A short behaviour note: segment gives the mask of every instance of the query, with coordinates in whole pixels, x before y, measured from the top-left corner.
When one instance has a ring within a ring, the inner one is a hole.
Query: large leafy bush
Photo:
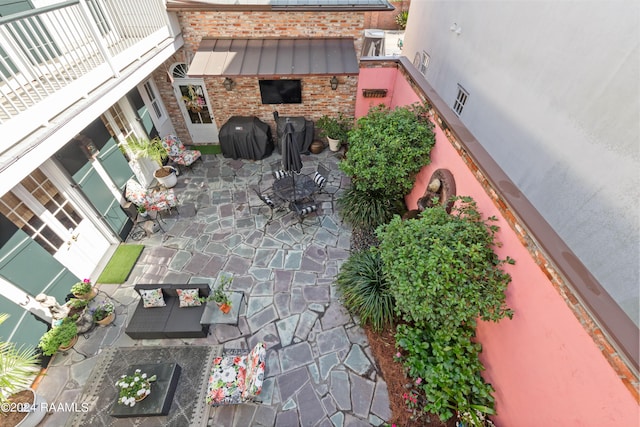
[[[416,328],[408,325],[400,325],[397,330],[396,339],[397,346],[403,350],[405,363],[410,377],[422,379],[416,387],[424,393],[426,410],[439,416],[443,422],[452,417],[456,412],[472,414],[493,414],[494,399],[492,395],[493,387],[485,382],[480,373],[484,369],[478,357],[482,347],[471,340],[473,330],[467,327],[457,328],[456,333],[446,330]],[[483,425],[478,422],[473,425]]]
[[[390,291],[396,301],[396,309],[406,323],[397,327],[396,344],[403,351],[403,360],[409,375],[417,379],[415,383],[425,397],[424,411],[435,413],[443,420],[449,419],[456,411],[473,425],[483,425],[483,415],[494,413],[493,389],[480,375],[483,367],[479,359],[481,346],[473,341],[477,319],[497,321],[513,314],[505,303],[505,292],[511,278],[502,268],[504,264],[514,262],[508,257],[502,261],[495,253],[497,226],[483,220],[474,201],[468,197],[460,197],[450,216],[442,206],[425,209],[419,218],[403,221],[397,217],[377,229],[380,256],[384,264],[383,270],[390,284]]]
[[[371,109],[367,115],[360,118],[355,126],[349,133],[349,148],[346,158],[339,164],[342,171],[352,177],[352,184],[356,190],[366,193],[375,198],[397,200],[409,193],[413,187],[416,175],[422,167],[430,163],[430,152],[435,142],[435,135],[433,131],[433,125],[429,120],[424,106],[398,107],[392,111],[383,104]]]
[[[505,306],[505,292],[511,277],[501,269],[502,264],[514,262],[509,258],[501,260],[493,250],[496,245],[494,238],[497,226],[485,223],[478,212],[474,200],[460,197],[450,216],[441,206],[425,209],[419,218],[404,221],[396,217],[389,223],[378,228],[379,247],[385,270],[392,284],[391,291],[405,320],[419,326],[452,330],[463,324],[475,329],[476,318],[496,321],[513,313]]]

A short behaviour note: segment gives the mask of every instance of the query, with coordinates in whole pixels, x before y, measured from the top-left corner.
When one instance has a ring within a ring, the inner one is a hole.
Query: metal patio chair
[[[250,187],[255,193],[261,202],[260,208],[265,206],[269,208],[270,214],[265,226],[267,226],[275,219],[274,216],[277,213],[286,213],[284,203],[281,199],[274,195],[263,192],[256,186]]]
[[[307,217],[314,213],[319,226],[322,224],[318,215],[318,206],[313,199],[308,199],[308,200],[293,202],[290,203],[290,210],[294,212],[298,219],[298,223],[300,226],[303,233],[304,233],[304,222]]]
[[[313,176],[313,180],[317,188],[317,193],[326,193],[325,188],[329,178],[330,170],[321,163],[318,163],[317,170]]]

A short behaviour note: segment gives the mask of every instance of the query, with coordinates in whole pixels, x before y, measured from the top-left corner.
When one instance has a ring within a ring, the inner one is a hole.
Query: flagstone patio
[[[341,305],[333,283],[340,266],[349,255],[351,231],[343,226],[335,210],[336,197],[350,183],[336,167],[341,154],[327,150],[317,155],[303,156],[303,173],[312,174],[320,161],[331,170],[325,193],[317,195],[319,223],[311,218],[302,230],[294,213],[283,215],[267,225],[269,210],[250,188],[257,184],[265,191],[274,182],[269,165],[280,157],[275,154],[261,161],[224,159],[221,155],[207,155],[190,170],[180,176],[175,190],[180,200],[180,210],[164,217],[163,230],[139,241],[146,247],[126,283],[119,285],[102,284],[99,289],[117,302],[117,318],[112,326],[97,328],[81,337],[73,350],[55,356],[37,390],[51,403],[83,403],[82,389],[103,350],[110,347],[161,346],[218,346],[248,349],[260,340],[267,344],[267,367],[261,403],[207,408],[208,413],[201,418],[216,426],[379,426],[391,417],[386,385],[377,369],[364,332]],[[220,273],[233,274],[232,290],[245,293],[247,305],[241,309],[238,325],[214,325],[208,338],[190,339],[134,340],[124,334],[124,328],[138,301],[132,286],[136,283],[213,283]],[[72,413],[62,411],[48,413],[43,425],[71,425]],[[156,425],[151,417],[140,425]]]

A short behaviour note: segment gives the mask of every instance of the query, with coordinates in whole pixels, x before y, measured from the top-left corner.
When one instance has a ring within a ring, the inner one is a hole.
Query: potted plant
[[[80,312],[86,308],[88,304],[88,300],[84,299],[76,298],[71,298],[66,304],[70,309],[69,316],[71,317],[75,314],[76,314]]]
[[[67,317],[58,325],[53,327],[42,336],[38,345],[44,355],[50,356],[56,353],[59,349],[64,350],[73,346],[77,340],[77,327],[75,322],[72,318]]]
[[[168,154],[166,150],[162,145],[161,139],[157,137],[150,140],[136,137],[128,137],[126,143],[122,143],[123,150],[130,161],[130,165],[140,183],[146,188],[153,182],[154,172],[158,170],[168,158]]]
[[[89,300],[76,298],[72,298],[64,305],[69,308],[69,311],[67,317],[75,322],[77,329],[77,333],[85,333],[94,327],[94,321],[91,312],[86,309],[89,304]]]
[[[140,216],[144,217],[148,215],[148,212],[145,206],[143,205],[139,205],[136,207],[138,212]]]
[[[22,346],[17,346],[13,343],[2,341],[0,345],[0,388],[0,405],[14,405],[18,408],[27,406],[35,408],[44,403],[44,399],[33,391],[30,387],[34,379],[40,370],[38,356],[32,349]],[[0,411],[0,418],[2,425],[19,426],[37,426],[46,414],[46,411],[38,410],[34,411]],[[8,314],[0,314],[0,325],[8,318]]]
[[[110,301],[102,301],[93,311],[93,318],[96,323],[101,326],[105,326],[113,322],[115,318],[115,308],[114,304]]]
[[[200,297],[201,302],[215,301],[222,312],[227,315],[231,309],[231,305],[232,303],[229,295],[226,289],[232,282],[232,277],[227,276],[223,276],[220,280],[220,282],[217,287],[213,288],[211,294],[207,297]]]
[[[168,158],[168,154],[166,150],[162,145],[162,141],[158,136],[150,140],[133,137],[128,137],[126,143],[132,155],[128,156],[136,159],[143,158],[147,158],[155,162],[158,166],[162,166],[163,162]]]
[[[167,188],[173,188],[177,183],[177,172],[175,168],[171,166],[162,166],[154,171],[154,176],[158,181],[162,185]]]
[[[119,394],[118,403],[133,407],[138,402],[147,397],[151,392],[151,382],[155,382],[157,378],[156,375],[149,376],[141,371],[140,369],[136,369],[133,375],[122,375],[115,385],[119,388]]]
[[[337,117],[332,117],[325,115],[320,118],[316,123],[316,124],[319,129],[319,137],[327,137],[331,151],[338,151],[340,147],[341,142],[346,142],[347,138],[347,134],[351,126],[348,119],[344,117],[341,112]]]
[[[71,288],[71,292],[76,298],[89,300],[95,297],[97,292],[93,287],[90,279],[85,278],[84,280],[75,284]]]

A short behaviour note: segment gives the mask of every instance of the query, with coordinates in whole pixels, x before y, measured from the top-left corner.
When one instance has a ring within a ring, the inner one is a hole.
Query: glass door
[[[203,79],[189,78],[186,72],[187,68],[185,63],[175,64],[172,73],[174,90],[178,99],[178,103],[186,123],[193,142],[196,143],[211,143],[218,142],[218,130],[210,107],[211,106]]]
[[[9,192],[0,199],[0,211],[19,228],[21,229],[79,278],[90,277],[108,248],[110,243],[96,227],[84,217],[63,191],[56,186],[41,169],[36,169],[33,173],[25,178]]]

